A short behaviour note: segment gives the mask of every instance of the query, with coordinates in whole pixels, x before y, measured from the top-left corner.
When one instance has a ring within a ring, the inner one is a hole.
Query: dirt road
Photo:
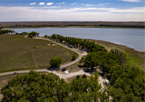
[[[89,73],[87,73],[82,70],[80,70],[80,71],[67,74],[63,73],[65,74],[61,74],[55,71],[56,70],[52,71],[45,69],[38,69],[34,71],[39,72],[46,72],[53,73],[57,75],[61,78],[65,79],[79,75],[87,74],[85,75],[90,76],[92,75]],[[86,52],[82,53],[81,53],[75,49],[73,47],[73,49],[61,44],[54,41],[52,41],[46,38],[39,37],[35,37],[34,39],[38,39],[47,40],[52,42],[63,47],[64,47],[77,53],[79,56],[76,60],[61,66],[60,67],[60,68],[67,67],[76,63],[80,60],[81,60],[82,57],[87,54]],[[0,73],[0,76],[8,75],[16,73],[28,73],[31,71],[29,70],[25,70],[21,71],[14,71],[10,72]],[[104,84],[105,80],[106,79],[103,79],[100,75],[99,78],[99,82],[103,88],[104,86],[103,82]]]

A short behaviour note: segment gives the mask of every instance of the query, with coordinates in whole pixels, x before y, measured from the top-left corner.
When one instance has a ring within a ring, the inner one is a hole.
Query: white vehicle
[[[107,78],[105,81],[105,85],[111,84],[110,83],[108,79]]]

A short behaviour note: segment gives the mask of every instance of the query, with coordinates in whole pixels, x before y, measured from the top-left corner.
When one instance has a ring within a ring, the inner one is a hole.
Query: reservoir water
[[[49,35],[49,36],[53,34],[59,34],[63,36],[66,36],[80,38],[89,39],[102,40],[111,42],[119,44],[125,45],[139,51],[145,51],[145,46],[144,42],[145,38],[145,29],[127,29],[111,28],[18,28],[14,29],[10,29],[13,30],[19,33],[26,31],[26,32],[30,32],[35,31],[39,33],[39,36]]]

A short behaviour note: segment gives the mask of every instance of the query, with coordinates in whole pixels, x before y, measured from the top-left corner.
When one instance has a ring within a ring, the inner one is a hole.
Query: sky
[[[145,0],[0,0],[0,20],[1,22],[10,21],[145,21]]]

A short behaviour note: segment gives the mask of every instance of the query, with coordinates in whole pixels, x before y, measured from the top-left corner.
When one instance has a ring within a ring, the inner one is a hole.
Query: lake
[[[102,40],[111,42],[119,44],[125,45],[139,51],[145,51],[145,46],[144,42],[145,38],[144,33],[145,35],[145,29],[130,29],[114,28],[16,28],[14,29],[10,29],[13,30],[18,33],[25,32],[23,31],[28,32],[35,31],[39,33],[39,36],[49,35],[49,36],[53,34],[59,34],[63,36],[75,37],[78,38],[91,39]]]

